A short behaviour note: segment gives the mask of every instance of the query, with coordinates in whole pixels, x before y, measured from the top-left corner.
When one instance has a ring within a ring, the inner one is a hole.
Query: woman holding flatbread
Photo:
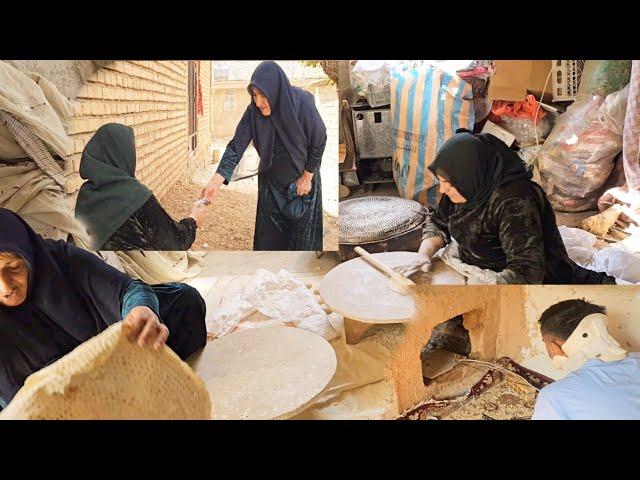
[[[460,258],[464,263],[496,272],[497,284],[615,284],[615,278],[582,268],[570,259],[557,226],[554,211],[543,189],[531,180],[532,174],[524,166],[518,155],[499,139],[490,134],[474,134],[467,130],[461,129],[442,145],[429,169],[439,180],[442,197],[436,209],[428,217],[423,232],[423,240],[419,250],[424,256],[422,269],[427,270],[434,253],[455,239],[459,245]]]
[[[172,283],[151,286],[133,279],[113,268],[91,253],[61,241],[46,240],[34,232],[16,213],[0,208],[0,408],[9,403],[29,375],[54,362],[111,325],[123,319],[128,330],[129,340],[135,341],[142,347],[158,349],[166,343],[182,360],[205,346],[206,340],[205,317],[205,302],[196,290],[186,284]]]
[[[167,213],[150,190],[135,177],[137,159],[133,130],[128,126],[112,123],[99,128],[83,150],[79,172],[82,178],[87,180],[80,188],[74,214],[86,228],[93,250],[125,251],[130,250],[165,251],[184,251],[189,249],[195,240],[196,231],[204,219],[204,203],[193,204],[190,216],[176,222]]]
[[[319,169],[327,138],[325,126],[315,104],[313,95],[297,87],[292,86],[282,68],[272,61],[264,61],[256,68],[249,83],[248,92],[252,99],[237,127],[233,138],[228,144],[215,174],[203,191],[204,199],[212,201],[222,185],[230,182],[238,164],[248,146],[252,142],[260,157],[258,172],[258,197],[253,250],[322,250],[323,245],[322,202],[322,192]]]

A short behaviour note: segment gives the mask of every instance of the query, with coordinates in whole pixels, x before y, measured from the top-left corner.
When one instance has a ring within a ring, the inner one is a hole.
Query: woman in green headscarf
[[[194,204],[190,216],[176,223],[165,211],[150,190],[135,178],[136,162],[134,131],[128,126],[113,123],[104,125],[98,129],[83,151],[79,171],[82,178],[87,180],[80,189],[74,214],[84,225],[90,238],[92,248],[96,250],[119,250],[181,251],[188,250],[195,240],[196,230],[203,220],[204,208],[202,203]]]

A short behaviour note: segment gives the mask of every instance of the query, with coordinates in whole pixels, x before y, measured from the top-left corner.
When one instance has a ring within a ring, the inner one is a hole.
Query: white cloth
[[[70,153],[71,142],[66,130],[67,125],[72,113],[70,100],[60,93],[56,87],[40,75],[33,73],[24,73],[4,61],[0,61],[0,109],[9,113],[22,123],[30,127],[33,133],[41,139],[54,153],[63,158]],[[0,125],[0,159],[11,160],[28,157],[4,126]]]
[[[34,230],[45,238],[68,241],[71,234],[77,246],[83,247],[88,246],[87,235],[85,230],[75,218],[72,209],[67,205],[65,194],[61,187],[32,161],[25,161],[12,165],[0,165],[0,206],[19,214]]]
[[[335,338],[340,334],[333,325],[328,314],[323,310],[311,292],[289,272],[283,269],[276,274],[261,268],[247,283],[242,290],[223,300],[222,305],[207,320],[207,331],[217,336],[223,336],[235,330],[239,323],[258,311],[263,315],[261,322],[270,321],[271,323],[290,324],[319,334],[328,340]]]
[[[119,251],[114,253],[127,274],[148,284],[155,284],[171,282],[182,282],[195,277],[201,272],[204,262],[204,252],[177,251]]]
[[[497,284],[498,273],[494,271],[467,264],[460,259],[458,243],[453,238],[450,243],[441,251],[440,256],[445,263],[459,273],[467,278],[467,284]]]
[[[598,237],[581,229],[560,226],[559,230],[570,258],[579,265],[590,270],[604,272],[609,275],[615,277],[618,284],[640,284],[640,253],[634,243],[638,243],[638,234],[627,239],[601,249],[594,248]]]
[[[580,368],[590,359],[599,359],[604,362],[618,361],[626,358],[627,352],[607,331],[607,315],[596,313],[584,317],[570,336],[562,345],[562,349],[566,355],[558,355],[553,357],[554,366],[569,371],[574,371]]]

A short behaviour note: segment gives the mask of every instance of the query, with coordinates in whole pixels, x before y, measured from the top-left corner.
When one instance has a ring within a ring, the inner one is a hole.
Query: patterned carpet
[[[553,379],[523,367],[507,357],[502,357],[495,364],[501,368],[520,375],[520,377],[504,372],[497,368],[479,363],[476,367],[489,371],[470,389],[465,396],[451,400],[430,400],[408,410],[398,417],[399,420],[427,420],[431,419],[464,420],[527,420],[531,418],[538,391],[545,386],[553,382]],[[474,363],[468,363],[469,366],[475,366]]]

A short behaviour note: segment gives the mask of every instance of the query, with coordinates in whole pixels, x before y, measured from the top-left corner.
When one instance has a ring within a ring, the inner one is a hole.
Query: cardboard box
[[[517,101],[524,101],[527,93],[533,94],[539,100],[544,88],[544,97],[550,101],[552,97],[552,80],[549,75],[552,65],[552,60],[496,60],[494,63],[494,73],[490,81],[488,92],[488,98],[494,100]]]

